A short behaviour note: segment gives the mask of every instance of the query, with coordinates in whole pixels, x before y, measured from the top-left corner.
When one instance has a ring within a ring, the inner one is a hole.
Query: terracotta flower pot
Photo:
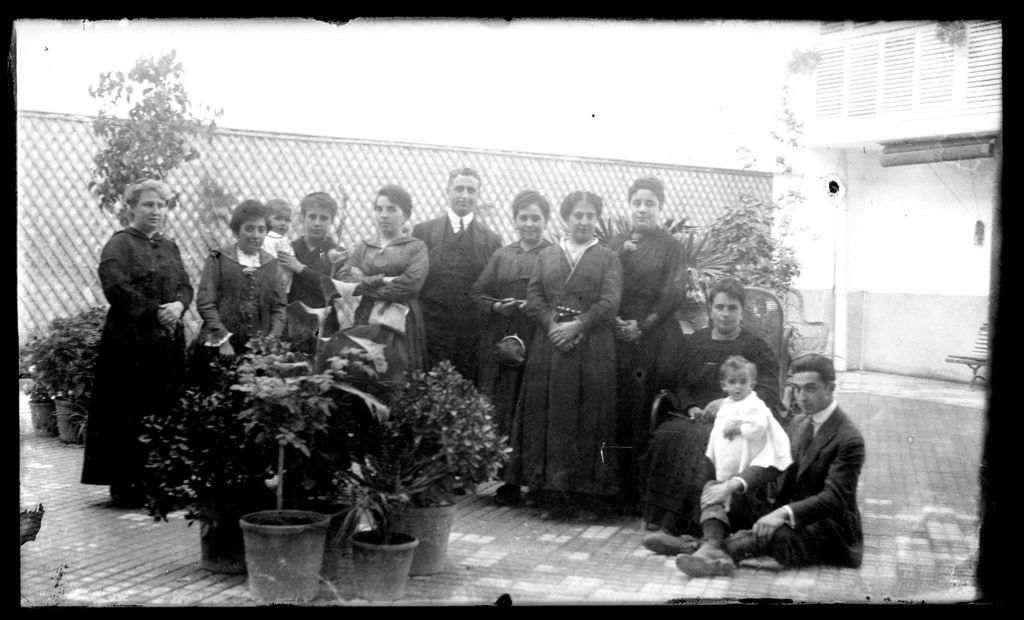
[[[238,515],[225,512],[214,520],[202,521],[200,531],[201,553],[201,567],[214,573],[235,574],[244,574],[246,569],[244,541]]]
[[[410,568],[415,550],[419,543],[414,537],[403,534],[396,534],[394,543],[383,543],[378,540],[373,532],[363,532],[354,533],[350,539],[353,551],[354,578],[357,596],[370,601],[387,601],[400,599],[404,596]]]
[[[29,403],[34,430],[37,435],[48,436],[57,436],[57,421],[55,415],[56,406],[52,400],[44,401],[30,401]]]
[[[61,400],[55,400],[55,413],[59,438],[65,443],[78,444],[84,443],[84,436],[83,427],[84,411],[83,407],[71,401]]]
[[[442,572],[445,564],[448,542],[457,507],[454,503],[446,506],[408,507],[396,514],[394,518],[393,530],[413,536],[421,542],[416,549],[410,570],[410,575],[430,575]]]
[[[336,504],[316,508],[317,511],[330,515],[330,521],[327,532],[324,553],[324,559],[321,574],[325,580],[336,584],[342,579],[344,558],[352,554],[350,540],[343,536],[343,525],[349,510],[347,505]]]
[[[330,517],[318,512],[295,510],[265,510],[244,515],[239,521],[243,534],[250,595],[257,601],[270,603],[275,602],[295,603],[311,601],[318,594],[320,574],[322,568],[326,535]]]

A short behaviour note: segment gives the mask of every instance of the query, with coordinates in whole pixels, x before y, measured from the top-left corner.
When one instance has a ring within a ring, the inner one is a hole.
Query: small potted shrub
[[[209,362],[206,385],[187,387],[169,416],[150,415],[142,419],[143,441],[149,453],[144,482],[150,513],[159,520],[166,521],[168,512],[184,509],[190,524],[200,522],[201,566],[211,572],[238,574],[246,572],[243,537],[239,522],[241,515],[274,506],[273,494],[267,487],[266,447],[256,443],[238,414],[244,407],[244,394],[230,389],[236,381],[237,358],[216,358]]]
[[[411,576],[434,574],[444,569],[448,539],[456,511],[455,497],[458,492],[475,492],[477,484],[490,480],[507,460],[511,450],[507,445],[507,438],[499,436],[492,421],[493,407],[487,397],[483,395],[446,360],[428,372],[416,371],[392,395],[389,402],[390,416],[380,426],[377,452],[361,463],[362,477],[356,481],[379,491],[409,497],[387,521],[389,528],[412,536],[419,540],[410,571]],[[381,489],[374,478],[375,472],[385,472],[386,486]]]
[[[393,437],[378,436],[383,440],[383,444],[364,454],[357,464],[339,481],[340,491],[350,505],[341,528],[342,535],[352,546],[354,583],[356,596],[371,601],[387,601],[401,599],[404,595],[415,551],[420,542],[416,537],[395,530],[395,517],[410,501],[409,492],[429,485],[431,473],[414,471],[404,468],[397,457],[402,448],[392,444]],[[354,531],[361,526],[365,527],[359,531]]]
[[[61,439],[69,443],[83,443],[88,408],[91,398],[100,338],[107,312],[104,307],[94,307],[70,317],[58,317],[52,321],[45,335],[37,345],[35,359],[36,375],[51,392],[55,402],[58,427]]]
[[[44,384],[30,379],[27,385],[27,392],[33,427],[36,434],[44,436],[58,436],[58,431],[57,419],[55,414],[56,408],[50,392]]]
[[[149,416],[143,419],[143,440],[149,451],[145,480],[150,512],[155,518],[165,520],[169,512],[183,508],[190,523],[200,522],[201,565],[209,571],[236,574],[247,572],[241,516],[276,507],[274,489],[281,489],[282,501],[303,508],[341,513],[333,494],[337,470],[348,468],[349,416],[329,416],[326,433],[308,433],[304,440],[310,455],[291,459],[281,485],[274,484],[278,453],[277,441],[267,441],[267,436],[243,413],[251,404],[248,391],[231,389],[242,380],[238,370],[244,362],[251,370],[254,358],[267,362],[261,353],[247,357],[212,358],[200,385],[188,386],[169,417]],[[332,410],[347,407],[361,398],[340,396],[338,392],[356,382],[363,366],[360,358],[341,364],[345,372],[335,373],[336,361],[330,374],[312,376],[306,388],[315,386],[332,396],[330,403]],[[304,370],[286,351],[278,353],[291,373]],[[373,377],[366,374],[361,386],[373,390]],[[294,394],[281,401],[294,404],[302,397]],[[331,547],[325,551],[325,563],[332,559]]]
[[[28,397],[33,429],[36,434],[47,436],[57,436],[57,427],[54,405],[50,388],[39,375],[36,364],[39,346],[43,339],[41,334],[33,334],[19,350],[19,370],[20,388]]]
[[[336,364],[321,374],[311,374],[309,363],[298,358],[285,343],[267,339],[249,342],[250,352],[244,356],[238,368],[237,382],[232,388],[245,394],[245,408],[238,413],[245,425],[247,435],[253,436],[256,444],[275,448],[274,483],[276,490],[276,509],[253,512],[241,517],[250,592],[256,600],[268,602],[308,602],[317,595],[330,516],[319,512],[284,508],[286,473],[286,456],[291,453],[300,471],[313,456],[310,446],[316,438],[328,432],[328,423],[343,395],[357,398],[374,417],[386,417],[387,408],[372,395],[346,380],[344,373],[336,371]]]

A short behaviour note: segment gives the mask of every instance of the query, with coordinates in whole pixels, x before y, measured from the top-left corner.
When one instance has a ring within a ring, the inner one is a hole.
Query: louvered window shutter
[[[896,112],[910,110],[913,102],[914,52],[914,37],[913,34],[888,38],[884,41],[883,62],[882,112]]]
[[[843,90],[845,57],[844,47],[820,48],[821,59],[816,70],[816,116],[820,118],[839,117],[843,112]]]
[[[953,101],[954,47],[934,36],[924,36],[921,40],[921,45],[919,61],[919,102],[923,109],[947,106]]]
[[[982,109],[998,108],[1001,104],[1001,24],[997,22],[981,22],[969,24],[968,31],[967,88],[966,93],[968,107]]]
[[[850,47],[850,61],[848,85],[848,99],[847,116],[853,116],[877,114],[878,89],[878,43],[874,40],[854,42]]]
[[[927,116],[958,114],[984,114],[999,110],[1001,105],[1002,51],[1001,23],[997,21],[967,22],[967,39],[960,48],[938,39],[934,23],[891,28],[881,24],[881,31],[871,33],[869,27],[880,25],[872,22],[853,22],[850,29],[845,22],[822,24],[822,33],[840,37],[825,37],[817,49],[821,57],[815,76],[815,115],[818,120],[892,115],[897,119],[909,113]]]

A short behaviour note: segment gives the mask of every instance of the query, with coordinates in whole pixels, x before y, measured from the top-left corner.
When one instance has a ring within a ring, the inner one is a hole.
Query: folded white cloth
[[[332,282],[339,295],[347,301],[351,300],[354,289],[358,286],[358,283],[354,283],[344,282],[336,279],[332,279]]]

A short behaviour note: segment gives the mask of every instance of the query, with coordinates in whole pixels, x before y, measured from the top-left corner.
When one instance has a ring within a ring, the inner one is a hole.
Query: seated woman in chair
[[[705,453],[714,415],[722,401],[722,389],[718,374],[721,365],[729,356],[740,355],[756,365],[758,371],[756,392],[778,419],[783,416],[784,408],[779,396],[779,366],[776,356],[766,342],[741,324],[745,299],[744,287],[737,279],[727,278],[716,284],[708,294],[711,325],[685,338],[675,396],[682,416],[672,416],[656,427],[643,458],[641,495],[644,521],[648,529],[658,531],[644,539],[645,546],[659,553],[673,550],[665,548],[681,544],[683,549],[673,552],[692,551],[678,535],[683,534],[700,536],[699,507],[701,491],[706,481],[714,479],[715,473]]]

